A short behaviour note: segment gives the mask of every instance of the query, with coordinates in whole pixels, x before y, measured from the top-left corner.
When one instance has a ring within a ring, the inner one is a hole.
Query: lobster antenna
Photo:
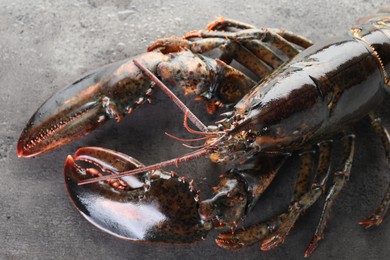
[[[189,127],[187,118],[189,118],[189,111],[188,109],[185,113],[184,120],[183,124],[187,131],[192,134],[199,135],[210,135],[214,136],[219,134],[223,134],[226,132],[206,132],[198,131],[194,130]]]
[[[198,146],[191,146],[183,143],[182,145],[188,148],[194,149],[203,148],[212,147],[216,145],[216,144],[220,142],[225,138],[226,138],[227,134],[228,133],[225,133],[221,134],[219,138],[216,139],[210,143]]]
[[[122,172],[118,174],[114,174],[93,178],[82,180],[78,182],[78,185],[83,185],[97,182],[101,181],[105,181],[109,179],[115,179],[130,175],[132,175],[148,171],[150,171],[154,170],[173,165],[177,165],[176,166],[180,163],[192,160],[206,155],[212,153],[212,149],[207,149],[207,147],[200,149],[183,155],[179,157],[169,160],[161,162],[148,166],[138,168],[133,170],[127,171]]]
[[[206,136],[198,138],[192,139],[187,139],[178,137],[173,135],[166,132],[165,131],[165,135],[166,135],[171,138],[182,142],[196,142],[198,141],[207,140],[212,138],[212,136]]]
[[[137,60],[133,60],[133,63],[143,72],[153,81],[155,82],[157,86],[159,86],[162,91],[180,108],[184,113],[188,113],[188,117],[195,126],[203,132],[208,132],[208,128],[202,123],[200,119],[196,117],[197,116],[190,111],[190,110],[176,95],[162,82],[148,69],[139,62]]]
[[[197,146],[188,145],[184,143],[182,143],[183,146],[187,148],[193,149],[197,149],[202,148],[207,146],[209,144],[205,144]]]

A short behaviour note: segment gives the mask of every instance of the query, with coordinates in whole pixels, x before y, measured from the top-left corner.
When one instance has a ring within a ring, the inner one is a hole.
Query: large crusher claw
[[[112,180],[79,186],[78,181],[109,173],[113,174],[143,166],[140,162],[129,156],[110,150],[94,147],[80,148],[75,155],[75,159],[96,167],[94,168],[84,168],[75,162],[69,155],[65,164],[65,182],[68,193],[74,205],[87,220],[97,227],[111,234],[121,238],[136,241],[171,243],[190,243],[200,240],[206,236],[208,231],[204,228],[198,212],[198,205],[199,196],[194,189],[192,182],[188,182],[183,178],[178,177],[174,174],[161,171],[148,172],[143,174],[128,176],[118,180]]]

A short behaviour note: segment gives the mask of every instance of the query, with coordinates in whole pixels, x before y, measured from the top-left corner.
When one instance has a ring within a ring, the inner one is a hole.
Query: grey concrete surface
[[[374,0],[360,1],[313,0],[301,1],[232,1],[228,0],[206,1],[160,1],[90,0],[86,1],[0,0],[0,233],[0,259],[300,259],[315,230],[321,207],[318,203],[300,219],[283,245],[270,252],[261,252],[258,245],[238,251],[226,251],[216,246],[213,239],[217,232],[212,232],[205,241],[188,246],[143,244],[124,241],[103,233],[85,221],[73,207],[64,188],[62,172],[65,157],[81,146],[96,145],[113,149],[132,155],[146,164],[174,157],[186,151],[179,143],[164,136],[164,130],[177,135],[182,133],[182,114],[161,94],[157,93],[153,104],[144,106],[120,124],[109,124],[90,135],[60,149],[33,159],[18,159],[15,150],[17,140],[27,121],[40,104],[55,91],[68,84],[94,68],[143,52],[149,42],[157,38],[183,34],[188,31],[202,28],[216,17],[226,16],[259,26],[282,27],[300,33],[317,42],[342,33],[349,29],[356,19],[386,3]],[[389,172],[380,143],[366,123],[361,123],[356,126],[358,139],[357,152],[350,182],[337,199],[325,237],[311,259],[385,259],[390,257],[390,222],[388,217],[381,226],[367,231],[357,225],[358,220],[364,217],[378,205],[389,180]],[[284,167],[247,221],[252,222],[264,220],[287,207],[297,169],[295,156]],[[217,183],[217,177],[222,170],[204,159],[182,166],[178,172],[195,177],[197,186],[203,190],[202,198],[206,198],[209,188]],[[207,117],[202,104],[190,102],[195,112],[202,118]],[[385,124],[390,127],[390,111],[383,110]]]

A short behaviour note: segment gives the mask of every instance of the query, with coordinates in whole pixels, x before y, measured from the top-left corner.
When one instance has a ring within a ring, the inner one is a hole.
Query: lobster
[[[389,8],[384,8],[378,14],[361,18],[348,34],[313,46],[309,40],[290,32],[276,29],[259,29],[244,23],[227,19],[219,19],[208,26],[208,30],[190,32],[182,38],[159,39],[148,48],[149,52],[124,61],[117,62],[91,73],[55,94],[44,103],[32,117],[20,137],[17,148],[19,157],[33,157],[61,146],[96,129],[110,118],[120,121],[125,115],[147,101],[156,85],[166,91],[185,112],[184,125],[187,130],[201,138],[187,139],[170,136],[183,142],[205,141],[204,145],[191,147],[197,150],[171,160],[147,166],[127,155],[103,148],[89,147],[79,149],[73,158],[69,155],[65,164],[65,181],[69,195],[76,207],[88,221],[107,232],[122,238],[138,241],[176,243],[190,243],[204,238],[211,229],[227,227],[232,230],[217,235],[216,244],[227,249],[238,249],[262,241],[261,250],[271,250],[283,242],[299,217],[325,193],[326,198],[318,226],[304,256],[310,256],[322,238],[332,204],[348,180],[354,156],[355,138],[350,126],[363,119],[368,119],[383,143],[387,158],[390,158],[390,136],[378,117],[373,112],[389,90],[390,54],[390,23]],[[300,154],[301,164],[292,200],[287,210],[269,220],[244,228],[237,228],[238,223],[249,213],[287,159],[294,153]],[[213,162],[234,165],[221,178],[211,199],[201,201],[193,182],[161,168],[207,155]],[[235,105],[233,111],[222,114],[225,118],[217,122],[215,126],[205,126],[170,92],[166,85],[182,88],[187,93],[195,93],[205,100],[210,113],[218,107]],[[382,222],[390,202],[390,185],[379,207],[366,219],[359,223],[368,229]],[[333,174],[333,180],[328,190],[326,186],[331,175],[332,140],[340,135],[343,147],[341,165]],[[232,60],[236,60],[263,80],[258,83],[242,72],[228,65]],[[219,59],[208,58],[204,53],[218,48],[222,51]],[[200,129],[196,131],[188,126],[188,118]],[[77,164],[75,159],[87,163],[87,168]]]

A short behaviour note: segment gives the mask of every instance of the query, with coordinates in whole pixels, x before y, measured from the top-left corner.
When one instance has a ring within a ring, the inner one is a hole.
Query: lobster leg
[[[217,241],[219,246],[230,249],[237,249],[254,244],[262,240],[272,234],[271,238],[277,238],[278,241],[282,242],[290,229],[299,215],[300,212],[295,216],[296,211],[294,207],[290,206],[288,212],[284,212],[271,218],[270,220],[234,231],[234,233],[223,233],[218,236]],[[307,203],[306,207],[302,207],[302,211],[310,206],[318,198],[314,198],[314,194],[317,186],[322,187],[328,174],[327,173],[330,162],[329,158],[330,152],[330,142],[325,142],[320,144],[319,153],[319,161],[317,174],[311,190],[307,192],[310,173],[311,175],[313,164],[313,152],[307,151],[301,155],[301,164],[299,177],[295,187],[293,201],[292,205],[302,203]],[[277,235],[273,235],[276,229]],[[309,198],[313,198],[309,203]]]
[[[220,59],[229,64],[234,59],[249,69],[260,77],[266,76],[273,70],[280,66],[286,59],[278,55],[266,46],[264,42],[254,39],[247,41],[237,42],[220,36],[215,38],[211,37],[204,38],[200,38],[192,32],[182,38],[174,37],[157,40],[148,47],[148,51],[158,49],[164,53],[177,52],[183,48],[188,49],[195,53],[203,53],[218,48],[223,52]],[[275,32],[270,34],[273,35],[276,33],[276,43],[271,39],[270,43],[275,45],[276,48],[281,40],[291,45],[288,41],[283,38],[285,34],[285,37],[294,41],[293,43],[305,48],[309,47],[313,44],[303,37],[290,32],[283,33],[284,31],[276,29],[266,29]],[[219,20],[214,22],[224,27],[228,26],[232,29],[252,29],[257,30],[254,26],[241,23],[237,21],[222,19],[228,23],[226,24],[219,23]],[[217,26],[214,28],[213,23],[208,26],[207,28],[221,29]],[[295,55],[291,55],[290,58]]]
[[[238,45],[243,49],[247,49],[269,66],[273,69],[275,69],[281,65],[285,61],[276,54],[261,41],[259,40],[250,40],[252,41],[242,42]],[[221,17],[216,20],[208,25],[207,28],[210,31],[220,31],[237,32],[237,30],[250,29],[256,29],[255,26],[238,21]],[[304,38],[304,37],[285,30],[274,29],[268,29],[278,34],[285,39],[305,49],[312,45],[312,42]]]
[[[217,245],[225,249],[233,250],[237,250],[245,247],[250,246],[260,241],[266,237],[273,232],[276,228],[280,226],[287,216],[288,214],[284,213],[279,215],[275,216],[268,221],[252,225],[251,226],[235,230],[232,232],[228,232],[220,233],[215,240]]]
[[[204,53],[212,50],[218,48],[223,52],[220,58],[223,62],[230,63],[234,59],[250,70],[258,76],[262,78],[270,74],[272,70],[280,66],[284,61],[283,57],[280,57],[274,52],[260,41],[248,41],[242,44],[223,38],[209,38],[199,39],[196,37],[188,37],[188,40],[186,39],[175,37],[160,39],[154,42],[148,47],[148,51],[158,49],[164,53],[175,52],[180,51],[181,48],[189,49],[195,53]]]
[[[280,168],[284,163],[287,157],[283,155],[260,157],[252,158],[243,164],[238,166],[222,175],[219,184],[213,188],[214,192],[212,198],[202,201],[200,204],[199,212],[203,220],[212,223],[214,227],[230,227],[234,230],[239,222],[253,207],[261,195],[266,189],[272,181]],[[218,243],[218,238],[216,242]]]
[[[270,67],[257,56],[246,47],[238,43],[234,42],[230,42],[230,43],[225,45],[221,48],[225,56],[230,55],[233,53],[236,54],[233,56],[235,60],[250,70],[258,76],[258,77],[263,78],[271,73],[274,68]],[[279,61],[282,59],[277,56],[278,55],[274,55],[275,59]],[[262,46],[261,44],[258,46]],[[281,62],[279,66],[282,64]]]
[[[187,38],[191,38],[195,37],[200,38],[224,38],[242,43],[249,41],[255,40],[259,40],[263,42],[269,42],[273,46],[281,51],[287,56],[291,58],[299,53],[299,49],[293,46],[293,44],[289,42],[285,39],[276,33],[270,30],[266,29],[249,29],[236,32],[231,32],[209,31],[196,31],[188,33],[183,37]]]
[[[307,187],[308,181],[310,177],[313,162],[313,158],[308,153],[302,160],[303,169],[301,169],[301,173],[298,178],[296,187],[294,193],[293,200],[288,210],[285,214],[287,215],[275,232],[271,234],[268,238],[263,241],[261,248],[263,250],[270,250],[281,244],[285,239],[288,234],[300,215],[307,209],[315,203],[324,192],[326,183],[329,175],[330,165],[331,144],[330,140],[319,144],[319,160],[316,175],[311,187]]]
[[[221,46],[222,56],[219,58],[229,63],[233,59],[235,59],[253,72],[261,77],[262,75],[256,72],[255,68],[253,68],[255,64],[254,57],[256,57],[264,64],[258,65],[263,67],[266,65],[269,67],[274,69],[280,66],[280,65],[287,60],[274,52],[271,48],[267,47],[263,41],[255,38],[250,40],[246,40],[238,41],[235,39],[230,39],[223,36],[213,37],[211,38],[207,37],[199,36],[198,32],[192,32],[183,36],[187,39],[191,40],[195,38],[195,42],[199,40],[200,41],[205,41],[208,39],[212,39],[214,42],[218,39],[222,39],[226,42]],[[249,52],[255,56],[247,61],[245,52]],[[222,34],[227,32],[223,32],[214,31],[208,33],[222,33]],[[275,43],[271,40],[270,43],[272,45]],[[235,32],[232,34],[236,34],[239,32]]]
[[[359,224],[366,228],[371,228],[369,227],[377,226],[381,224],[386,213],[389,207],[390,201],[390,183],[385,194],[379,206],[369,217],[365,219],[360,221]],[[369,117],[372,126],[377,134],[380,138],[384,147],[386,157],[390,163],[390,136],[388,132],[385,127],[381,123],[381,119],[376,117],[372,113]]]
[[[308,147],[300,154],[301,158],[301,162],[299,174],[297,179],[296,182],[293,194],[292,201],[293,202],[295,202],[300,199],[302,195],[306,193],[309,189],[309,183],[310,185],[309,179],[311,178],[312,172],[313,172],[315,151],[314,152],[313,147]],[[321,156],[321,151],[320,154]]]
[[[241,29],[256,29],[256,27],[250,24],[244,23],[243,22],[227,18],[221,17],[219,17],[214,21],[207,25],[207,29],[211,31],[232,31],[231,28],[243,30]]]
[[[260,58],[266,64],[273,69],[275,69],[282,65],[285,61],[286,60],[281,57],[280,57],[273,51],[268,47],[264,45],[264,43],[258,40],[253,40],[251,41],[243,42],[240,44],[236,44],[242,47],[241,48],[249,50],[252,53],[257,57]]]
[[[324,236],[324,231],[327,221],[329,217],[331,208],[334,201],[337,196],[347,182],[349,178],[353,160],[355,149],[355,136],[351,134],[346,136],[342,138],[343,144],[343,157],[342,162],[344,166],[341,170],[335,172],[334,175],[333,183],[328,192],[326,198],[322,213],[315,234],[311,240],[309,245],[305,252],[305,257],[309,256],[317,247],[319,242]]]
[[[249,68],[258,75],[255,69],[256,61],[252,58],[248,60],[254,61],[252,62],[246,61],[245,56],[248,51],[253,54],[263,62],[273,69],[275,69],[281,65],[285,61],[269,48],[260,40],[254,40],[248,41],[243,41],[239,43],[231,44],[233,49],[239,49],[242,57],[238,56],[241,60],[241,61],[237,59],[238,62]],[[238,21],[221,17],[220,17],[208,25],[207,28],[210,31],[220,31],[237,32],[237,30],[241,30],[252,29],[256,30],[255,26]],[[302,36],[289,31],[273,28],[271,29],[266,29],[278,35],[287,41],[297,45],[305,49],[311,46],[314,43]],[[226,47],[221,49],[224,53],[223,57],[229,57],[231,51],[224,51],[225,48],[229,49],[228,44]],[[193,38],[188,35],[184,36],[189,39]],[[263,63],[257,66],[264,68]],[[216,37],[212,39],[216,42]],[[228,63],[225,59],[221,58],[223,60]]]
[[[216,241],[218,245],[224,248],[229,249],[238,249],[242,247],[249,246],[263,239],[270,234],[282,224],[286,220],[287,214],[283,213],[274,217],[268,221],[258,224],[253,225],[242,229],[235,230],[232,232],[228,232],[222,233],[217,237]],[[300,176],[305,175],[309,172],[311,172],[311,168],[310,163],[308,164],[305,162],[312,157],[311,153],[305,153],[302,157],[301,169]],[[308,185],[304,181],[299,183],[300,187]]]
[[[256,27],[255,26],[238,21],[221,17],[210,23],[207,27],[207,29],[211,31],[232,31],[232,29],[256,29]],[[273,29],[269,29],[282,37],[286,40],[295,44],[305,49],[306,48],[310,47],[313,43],[309,40],[302,36],[294,33],[293,32],[282,29],[272,28]]]

